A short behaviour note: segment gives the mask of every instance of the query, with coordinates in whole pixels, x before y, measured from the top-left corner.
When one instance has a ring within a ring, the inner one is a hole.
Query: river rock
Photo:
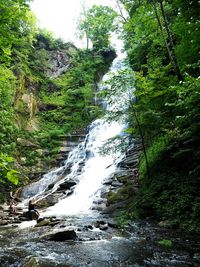
[[[48,190],[52,189],[54,187],[54,183],[52,183],[48,185]]]
[[[69,189],[75,185],[76,185],[76,182],[75,182],[71,180],[70,180],[68,181],[67,181],[59,185],[58,191],[65,189],[65,190],[68,189]]]
[[[107,224],[106,225],[102,225],[98,228],[103,231],[104,231],[108,229],[108,225]]]
[[[168,220],[164,220],[162,221],[161,221],[157,224],[161,227],[168,228],[172,228],[173,226],[172,222]]]
[[[35,257],[31,257],[27,259],[26,258],[23,264],[19,266],[24,267],[40,267],[40,265]]]
[[[4,226],[9,224],[11,222],[8,220],[0,220],[0,226]]]
[[[63,241],[72,240],[76,240],[77,238],[76,232],[73,230],[65,230],[67,231],[63,231],[49,234],[50,235],[43,236],[44,239],[51,241]]]
[[[44,219],[46,218],[42,219],[39,219],[36,225],[36,227],[40,227],[50,225],[51,222],[50,219]]]

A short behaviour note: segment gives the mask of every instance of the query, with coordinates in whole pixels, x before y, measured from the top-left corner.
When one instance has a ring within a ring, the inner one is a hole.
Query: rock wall
[[[48,77],[54,78],[57,77],[67,71],[72,65],[72,58],[70,54],[65,50],[61,50],[63,51],[49,51],[49,61],[48,61],[50,66],[49,69],[47,69],[46,73]]]

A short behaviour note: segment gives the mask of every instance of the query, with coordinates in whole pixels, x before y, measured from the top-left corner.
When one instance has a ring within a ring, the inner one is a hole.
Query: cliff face
[[[68,70],[72,65],[72,57],[69,53],[69,51],[63,50],[61,51],[50,51],[49,54],[49,63],[50,67],[47,71],[46,73],[48,77],[54,78],[59,76]]]
[[[15,141],[16,147],[14,154],[16,167],[22,174],[23,180],[27,182],[31,179],[39,178],[44,173],[54,166],[59,164],[59,160],[63,158],[63,151],[61,158],[59,154],[62,149],[65,137],[68,133],[72,133],[76,134],[77,130],[83,128],[100,113],[100,108],[95,106],[93,102],[93,97],[95,92],[96,84],[107,70],[115,56],[113,51],[106,54],[95,54],[91,51],[83,51],[79,50],[71,44],[61,44],[51,47],[40,37],[37,42],[31,55],[31,63],[27,74],[19,70],[17,76],[18,82],[14,99],[15,123],[17,126],[17,136]]]
[[[20,73],[18,77],[18,84],[14,100],[14,107],[18,114],[16,122],[20,129],[24,129],[30,132],[39,130],[39,124],[37,121],[38,112],[40,111],[40,107],[44,104],[40,94],[42,85],[43,83],[46,89],[47,87],[49,91],[54,92],[59,89],[50,82],[49,79],[53,79],[68,71],[72,67],[73,61],[72,54],[71,56],[69,50],[54,50],[50,51],[46,50],[45,65],[44,62],[40,62],[39,67],[35,66],[35,67],[39,73],[41,71],[42,80],[39,74],[37,77]],[[41,52],[40,50],[37,50],[35,54],[35,61],[40,60]],[[73,54],[74,50],[70,52]],[[54,108],[58,108],[55,105]],[[40,69],[42,65],[42,70]]]

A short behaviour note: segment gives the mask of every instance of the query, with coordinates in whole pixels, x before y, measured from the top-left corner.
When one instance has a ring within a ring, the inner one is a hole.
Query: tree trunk
[[[120,5],[119,0],[116,0],[116,3],[119,10],[120,16],[126,23],[127,21],[128,20],[124,17],[122,9]]]
[[[169,57],[170,60],[176,75],[179,81],[182,81],[183,79],[182,75],[181,75],[179,67],[177,63],[176,57],[173,54],[172,47],[170,50],[170,48],[165,37],[165,35],[163,27],[160,19],[158,13],[155,0],[151,1],[153,2],[153,6],[155,13],[158,24],[164,41]]]
[[[159,0],[160,6],[161,11],[164,23],[167,33],[171,48],[172,55],[175,67],[175,71],[177,76],[179,80],[179,81],[183,81],[183,77],[180,71],[180,70],[175,53],[175,47],[173,39],[172,34],[169,27],[169,23],[166,16],[164,9],[164,7],[162,1],[163,0]]]
[[[147,174],[149,182],[150,180],[150,176],[151,178],[150,171],[147,155],[146,150],[144,137],[141,126],[139,122],[137,114],[133,105],[132,109],[133,107],[134,116],[138,127],[141,140],[142,144],[142,147],[145,159],[147,170]]]

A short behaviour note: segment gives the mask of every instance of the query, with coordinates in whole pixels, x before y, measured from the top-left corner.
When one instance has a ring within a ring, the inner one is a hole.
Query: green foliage
[[[15,170],[11,168],[13,168],[13,164],[14,160],[13,158],[5,154],[1,153],[0,156],[0,184],[7,184],[5,183],[10,182],[12,184],[17,185],[19,182],[19,178],[18,174],[20,174]]]
[[[169,219],[176,225],[185,229],[198,232],[200,230],[198,226],[199,220],[197,215],[199,211],[199,194],[197,190],[199,183],[200,158],[199,149],[200,112],[199,107],[199,65],[199,21],[198,17],[199,5],[196,1],[177,0],[169,1],[121,1],[129,15],[123,24],[123,37],[130,64],[135,73],[135,102],[129,107],[128,133],[142,137],[143,147],[147,152],[147,157],[150,169],[150,177],[147,177],[147,169],[145,159],[140,160],[140,169],[141,187],[130,209],[135,217],[143,217],[154,216],[158,219]]]
[[[75,50],[76,48],[73,43],[67,42],[69,43],[64,42],[63,40],[59,38],[55,38],[54,33],[46,29],[39,29],[36,35],[36,39],[34,44],[37,49],[43,50],[43,49],[48,51],[55,50],[60,50],[64,49],[68,50],[68,49],[73,47]]]
[[[119,220],[120,229],[121,227],[123,229],[125,225],[127,225],[129,219],[130,219],[127,212],[123,211],[120,213],[118,220]]]
[[[97,6],[95,5],[83,14],[83,17],[79,23],[79,30],[84,33],[86,34],[86,38],[90,40],[92,42],[94,50],[98,51],[98,50],[107,48],[110,46],[110,42],[109,38],[111,33],[115,30],[115,27],[113,22],[116,17],[116,13],[113,10],[113,9],[107,6]]]
[[[157,163],[161,156],[164,150],[165,152],[168,146],[168,143],[165,137],[161,137],[156,139],[152,142],[151,146],[148,148],[147,153],[147,157],[150,168],[151,169],[152,169],[154,164],[158,164]],[[140,163],[140,179],[144,178],[147,174],[147,169],[146,162],[144,156],[143,157]]]
[[[3,62],[9,63],[12,52],[14,47],[19,46],[27,46],[27,43],[31,44],[33,39],[35,23],[35,20],[30,10],[28,3],[30,1],[24,0],[9,0],[5,2],[1,0],[0,3],[1,16],[0,23],[1,24],[0,31],[0,61]]]
[[[171,240],[167,239],[163,239],[159,241],[158,240],[158,244],[166,248],[168,248],[172,247],[172,243],[173,244]]]
[[[48,105],[52,106],[51,110],[46,111],[41,113],[41,117],[47,130],[56,126],[66,130],[65,131],[73,130],[78,127],[83,127],[94,118],[100,114],[100,109],[94,106],[93,107],[94,87],[93,83],[96,75],[96,73],[101,66],[105,64],[102,56],[91,53],[92,52],[81,52],[76,55],[76,60],[74,60],[74,66],[69,70],[65,73],[54,79],[51,79],[51,83],[49,85],[45,85],[42,90],[40,96],[43,102]],[[51,84],[51,88],[55,88],[55,91],[52,92],[48,89]]]
[[[15,84],[15,77],[11,71],[3,65],[1,65],[0,68],[0,89],[1,109],[7,107],[11,106],[15,92],[16,85]]]
[[[15,145],[14,142],[16,134],[16,128],[13,113],[14,115],[14,111],[12,105],[16,88],[16,80],[13,74],[9,69],[2,65],[1,67],[0,65],[0,102],[1,100],[0,107],[0,126],[1,130],[0,135],[0,147],[2,152],[6,152],[8,153],[12,152],[13,149]]]
[[[179,138],[184,139],[190,138],[192,136],[198,135],[198,134],[200,127],[200,109],[198,104],[200,100],[200,90],[199,92],[200,84],[200,80],[192,77],[188,76],[182,85],[178,85],[172,88],[177,91],[177,95],[178,95],[176,102],[172,104],[174,104],[176,112],[176,116],[175,121],[176,126],[179,130],[180,135]]]

